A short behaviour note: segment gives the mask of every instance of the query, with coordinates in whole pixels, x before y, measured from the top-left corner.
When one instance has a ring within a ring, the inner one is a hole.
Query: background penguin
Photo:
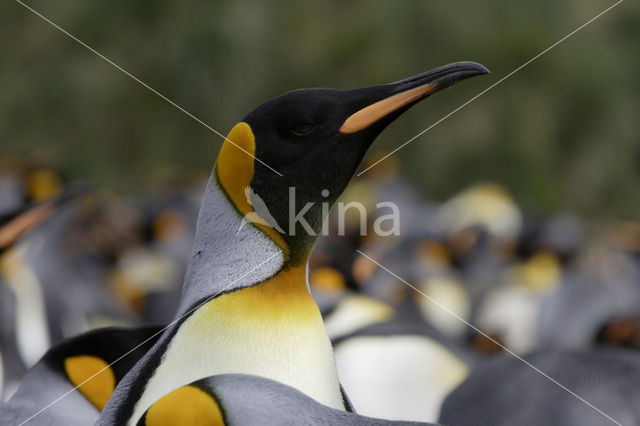
[[[323,315],[326,330],[333,344],[339,376],[346,392],[360,414],[381,418],[397,420],[437,421],[440,405],[445,396],[466,377],[468,370],[473,364],[473,357],[465,350],[460,341],[451,340],[423,318],[415,300],[409,297],[397,307],[356,292],[345,290],[344,279],[338,271],[324,266],[311,272],[309,278],[313,294]]]
[[[326,331],[331,340],[341,337],[369,325],[390,320],[394,315],[394,308],[388,304],[351,290],[347,290],[346,281],[341,272],[331,267],[325,266],[309,271],[309,278],[310,289],[321,313]]]
[[[533,425],[599,426],[613,423],[609,419],[517,359],[507,355],[500,355],[489,359],[476,367],[467,379],[447,397],[443,405],[439,422],[452,426],[475,425],[482,426]],[[586,352],[540,352],[523,357],[529,362],[623,425],[635,425],[640,423],[640,359],[637,353],[619,348]]]
[[[475,359],[458,343],[449,339],[422,319],[419,309],[410,297],[394,311],[394,317],[389,320],[368,325],[333,339],[334,350],[340,378],[346,392],[359,413],[374,417],[397,420],[436,421],[440,410],[440,405],[447,394],[465,379]]]
[[[567,350],[589,349],[595,344],[625,345],[624,340],[629,337],[629,346],[640,347],[639,343],[634,343],[634,331],[639,326],[638,319],[640,312],[640,266],[627,254],[621,251],[609,248],[586,248],[566,271],[561,283],[548,297],[541,306],[539,320],[539,330],[542,349]]]
[[[437,214],[439,225],[454,233],[473,226],[482,225],[492,235],[499,239],[513,240],[519,235],[523,221],[522,214],[510,194],[502,187],[496,184],[488,183],[474,185],[466,189],[441,206]]]
[[[149,326],[134,329],[106,328],[89,332],[75,338],[69,339],[49,350],[36,365],[29,369],[15,395],[6,403],[0,406],[0,425],[13,426],[25,421],[36,415],[29,423],[35,425],[71,425],[86,426],[94,423],[119,381],[155,341],[159,335],[160,327]],[[62,398],[53,404],[41,415],[36,414],[57,399]]]
[[[178,314],[154,346],[120,383],[101,415],[98,424],[136,424],[153,403],[168,392],[202,378],[227,373],[248,373],[274,379],[299,390],[326,406],[341,410],[345,409],[331,348],[319,311],[307,288],[306,263],[322,225],[322,202],[333,202],[346,186],[368,147],[382,130],[404,111],[421,99],[462,79],[489,72],[478,64],[462,62],[449,65],[391,84],[349,91],[314,89],[294,91],[269,101],[257,108],[232,130],[220,152],[215,169],[206,190],[198,221],[194,254],[189,265]],[[290,187],[295,187],[296,206],[312,203],[305,216],[308,225],[298,221],[286,234],[277,232],[278,225],[287,227],[291,220],[288,203]],[[243,218],[257,217],[263,220],[243,226]],[[269,211],[255,212],[254,205],[265,205]],[[283,174],[278,177],[266,164]]]
[[[4,309],[2,313],[3,318],[2,333],[0,337],[0,349],[2,353],[3,369],[3,395],[5,399],[12,394],[26,369],[34,364],[46,351],[50,344],[45,308],[40,285],[26,267],[23,258],[24,250],[14,248],[2,255],[0,284],[2,288],[0,294],[3,298],[2,303]]]
[[[314,298],[317,302],[323,316],[325,328],[329,337],[333,340],[350,334],[362,328],[370,325],[388,321],[395,315],[394,308],[385,303],[358,293],[347,291],[340,294],[334,294],[332,299],[331,294],[325,295],[316,290],[312,292]]]
[[[444,310],[430,299],[419,293],[422,292],[464,320],[468,320],[471,312],[471,299],[467,288],[461,280],[461,274],[454,269],[451,254],[442,235],[429,232],[419,234],[406,238],[389,248],[374,250],[368,256],[381,260],[384,266],[412,284],[418,291],[414,290],[366,257],[361,256],[356,260],[355,267],[359,269],[374,268],[368,275],[364,273],[360,279],[362,291],[371,296],[396,306],[409,295],[413,298],[424,320],[452,339],[461,341],[466,329],[464,322]]]
[[[0,400],[5,400],[12,395],[19,383],[27,368],[24,360],[22,359],[16,338],[16,327],[15,296],[8,286],[0,279],[0,387]]]
[[[527,353],[539,347],[540,324],[543,317],[542,306],[552,295],[562,280],[562,271],[560,262],[554,254],[541,252],[533,255],[524,261],[513,262],[504,269],[498,283],[487,291],[476,307],[473,321],[478,327],[491,335],[498,335],[504,346],[517,353]]]
[[[439,207],[436,216],[436,223],[452,263],[459,271],[467,288],[473,306],[477,305],[488,291],[499,283],[504,267],[511,261],[512,251],[522,227],[523,215],[513,199],[506,189],[498,185],[490,183],[474,185],[462,191]]]
[[[200,422],[209,425],[256,425],[273,426],[285,424],[322,425],[368,425],[379,426],[428,425],[424,423],[382,420],[326,407],[296,389],[266,378],[239,374],[226,374],[203,379],[177,389],[162,397],[146,411],[137,426],[172,426],[178,424],[196,424]],[[192,421],[181,417],[183,410],[176,412],[175,408],[177,404],[184,405],[187,412],[193,413]]]
[[[39,226],[60,208],[66,202],[74,198],[78,194],[75,190],[66,192],[53,200],[37,203],[16,205],[13,212],[5,212],[0,221],[0,318],[2,322],[0,326],[0,389],[4,400],[12,394],[24,373],[47,349],[50,344],[41,290],[37,281],[26,266],[24,237],[30,231]]]

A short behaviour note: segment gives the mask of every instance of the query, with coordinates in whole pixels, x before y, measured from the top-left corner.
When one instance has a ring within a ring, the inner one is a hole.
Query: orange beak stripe
[[[43,204],[29,210],[16,217],[0,228],[0,249],[5,248],[17,240],[19,236],[47,218],[55,211],[53,204],[49,203],[47,204]]]
[[[339,131],[344,134],[349,134],[357,132],[366,128],[392,112],[409,104],[433,92],[438,83],[434,82],[405,91],[389,97],[372,104],[356,112],[347,118],[341,127]]]

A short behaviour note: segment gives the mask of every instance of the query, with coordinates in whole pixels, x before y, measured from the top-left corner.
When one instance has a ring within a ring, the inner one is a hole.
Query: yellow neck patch
[[[161,398],[148,409],[145,418],[145,426],[170,426],[179,425],[202,426],[224,426],[224,421],[222,413],[217,403],[213,397],[199,388],[191,385],[187,385],[179,388],[169,393]]]
[[[318,317],[318,309],[316,304],[309,292],[306,283],[306,271],[305,266],[293,266],[283,270],[273,277],[263,283],[226,294],[219,297],[206,304],[195,313],[206,317],[215,316],[221,316],[220,320],[229,321],[246,321],[249,317],[251,321],[261,321],[268,322],[281,320],[285,318],[294,318],[302,323],[306,320],[315,321]]]
[[[344,409],[331,344],[324,328],[321,315],[307,288],[305,267],[287,267],[271,278],[255,286],[239,289],[222,295],[202,305],[187,318],[173,338],[162,358],[162,361],[148,382],[144,393],[137,403],[134,413],[128,424],[133,426],[146,410],[162,397],[173,390],[209,376],[238,373],[256,375],[281,382],[297,389],[325,405],[338,409]]]
[[[250,213],[257,214],[250,203],[246,194],[254,175],[254,166],[256,149],[255,138],[251,128],[246,122],[239,122],[229,133],[219,153],[216,165],[216,170],[219,183],[238,211],[244,216]],[[287,244],[279,233],[271,227],[255,221],[251,223],[263,231],[284,250],[287,256],[289,252]]]
[[[64,362],[65,371],[71,383],[75,386],[79,386],[79,391],[101,412],[114,391],[116,383],[114,373],[104,360],[94,356],[84,355],[82,356],[75,356],[66,358]]]

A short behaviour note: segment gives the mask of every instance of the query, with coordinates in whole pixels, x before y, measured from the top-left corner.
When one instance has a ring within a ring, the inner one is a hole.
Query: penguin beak
[[[33,208],[9,220],[0,227],[0,250],[4,249],[16,241],[24,232],[36,226],[41,222],[48,218],[55,210],[52,203],[44,203]]]
[[[0,251],[4,250],[12,244],[24,233],[37,226],[57,211],[60,206],[88,192],[88,188],[83,186],[75,186],[66,190],[53,199],[30,206],[24,207],[6,216],[0,217]]]
[[[349,116],[340,127],[339,132],[345,134],[352,134],[368,128],[386,117],[393,116],[392,119],[414,104],[432,94],[467,78],[478,75],[489,74],[489,70],[482,65],[472,62],[455,62],[400,81],[384,85],[355,90],[352,94],[358,101],[358,109]]]

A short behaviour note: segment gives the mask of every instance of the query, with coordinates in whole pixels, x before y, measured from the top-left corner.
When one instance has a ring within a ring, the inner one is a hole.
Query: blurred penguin
[[[0,219],[0,316],[1,320],[0,331],[0,385],[4,399],[12,394],[27,368],[35,363],[51,344],[46,317],[43,292],[39,281],[26,264],[25,255],[28,243],[27,234],[46,220],[66,201],[71,197],[67,194],[55,200],[33,204],[21,205],[13,212],[4,214]]]
[[[481,426],[527,426],[550,425],[577,426],[598,426],[612,423],[611,419],[623,425],[635,425],[640,423],[640,359],[636,353],[624,350],[609,349],[586,352],[540,352],[525,356],[525,360],[551,377],[568,389],[564,389],[521,361],[509,355],[504,355],[493,357],[476,366],[468,378],[445,399],[439,422],[452,426],[476,425]],[[588,402],[591,406],[576,397],[576,394]]]
[[[369,416],[395,420],[407,420],[433,422],[437,420],[442,399],[466,377],[474,359],[464,350],[422,319],[421,314],[410,297],[395,310],[391,319],[362,327],[332,340],[334,347],[336,362],[343,387],[359,413]]]
[[[540,318],[540,336],[542,347],[546,349],[568,349],[575,350],[591,348],[595,344],[625,346],[626,339],[629,346],[640,347],[635,341],[636,330],[640,325],[638,318],[640,314],[640,267],[628,254],[617,250],[599,246],[590,248],[584,252],[566,274],[564,280],[546,300],[541,307]]]

